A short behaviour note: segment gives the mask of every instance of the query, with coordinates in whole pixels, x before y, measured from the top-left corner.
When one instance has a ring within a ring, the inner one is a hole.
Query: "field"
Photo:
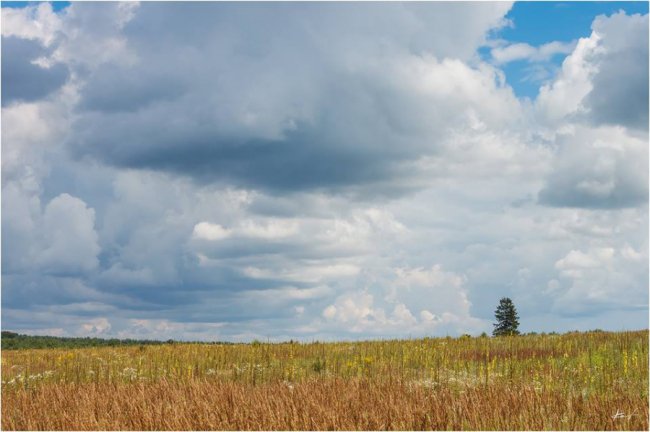
[[[490,337],[435,338],[344,343],[306,343],[217,345],[187,344],[69,349],[2,350],[2,426],[3,430],[204,430],[208,429],[247,430],[407,429],[534,430],[648,430],[648,331],[612,333],[598,332],[494,338]]]

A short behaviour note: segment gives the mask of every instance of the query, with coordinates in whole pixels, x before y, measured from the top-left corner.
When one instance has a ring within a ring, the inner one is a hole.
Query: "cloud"
[[[468,42],[473,48],[484,39],[487,31],[498,26],[509,4],[481,5],[468,9],[455,5],[439,5],[435,14],[413,5],[349,6],[236,7],[216,4],[159,7],[143,3],[113,36],[133,60],[114,59],[83,73],[78,116],[70,142],[78,157],[89,155],[114,166],[152,169],[188,176],[200,182],[222,182],[248,188],[282,191],[359,189],[367,185],[377,190],[388,190],[387,182],[398,191],[413,188],[408,179],[414,176],[412,163],[424,154],[435,154],[447,130],[470,113],[490,125],[501,123],[517,112],[517,102],[496,71],[484,64],[474,69],[459,59],[469,57]],[[463,35],[451,46],[440,38],[458,32]],[[151,37],[164,22],[166,38]],[[398,20],[389,32],[379,23]],[[161,129],[159,118],[175,118]],[[218,23],[203,18],[207,16],[219,16]],[[240,25],[256,30],[242,34]],[[184,59],[172,67],[169,58]],[[239,23],[234,28],[228,20],[231,16]],[[261,22],[273,22],[272,27],[256,25]],[[378,34],[384,42],[370,42]],[[368,12],[376,19],[368,25]],[[194,29],[185,28],[191,20]]]
[[[46,47],[51,45],[57,38],[57,36],[62,29],[62,19],[52,9],[52,4],[43,2],[41,3],[29,5],[24,8],[1,8],[3,29],[2,30],[2,36],[40,41]]]
[[[627,245],[622,249],[617,249],[610,247],[597,247],[585,251],[577,250],[572,250],[563,258],[557,261],[555,266],[559,273],[559,282],[555,281],[554,291],[558,291],[553,309],[563,314],[585,314],[594,308],[603,309],[641,309],[646,307],[648,300],[647,290],[636,283],[635,278],[648,279],[647,269],[643,270],[633,264],[642,254]],[[618,295],[620,287],[624,289],[625,296]]]
[[[239,222],[237,227],[232,229],[227,229],[218,224],[212,224],[208,222],[201,222],[194,226],[193,237],[212,241],[225,239],[233,235],[246,238],[277,239],[293,236],[298,233],[298,223],[294,221],[275,218],[270,218],[262,221],[258,221],[250,219],[246,219]]]
[[[555,206],[598,208],[621,208],[647,204],[648,187],[648,146],[643,131],[648,123],[648,73],[647,16],[630,15],[620,12],[609,17],[599,16],[594,20],[590,37],[580,39],[573,53],[567,57],[557,78],[541,88],[536,104],[536,110],[549,127],[557,130],[548,132],[557,146],[556,159],[539,196],[540,203]]]
[[[429,269],[415,268],[396,268],[383,282],[384,294],[383,299],[378,300],[376,295],[366,291],[359,291],[340,295],[333,304],[327,306],[320,312],[327,326],[345,326],[350,332],[389,335],[397,335],[407,333],[414,335],[424,335],[433,332],[475,332],[486,329],[485,323],[471,315],[470,306],[464,286],[466,278],[443,270],[439,264]]]
[[[321,89],[324,98],[314,119],[284,118],[277,127],[258,129],[256,125],[242,119],[223,118],[201,119],[203,115],[191,112],[206,102],[205,94],[200,100],[181,100],[173,104],[155,105],[127,115],[104,113],[84,116],[78,121],[74,147],[78,154],[89,153],[109,163],[121,166],[153,169],[186,175],[202,182],[228,182],[241,186],[283,191],[318,189],[334,190],[369,185],[380,186],[400,177],[407,181],[414,176],[413,163],[424,154],[434,154],[440,150],[445,131],[470,111],[488,124],[503,121],[515,109],[516,103],[510,91],[500,88],[493,70],[473,70],[458,62],[408,59],[394,72],[397,76],[389,82],[381,83],[371,76],[366,80],[362,71]],[[156,119],[172,115],[172,111],[188,114],[163,131],[156,125]],[[428,107],[450,104],[448,109],[427,112]],[[423,111],[406,111],[400,107],[421,106]],[[361,87],[351,86],[361,78],[368,82]],[[394,92],[405,95],[387,100],[387,95]],[[203,106],[202,113],[215,112],[211,106]],[[242,130],[229,132],[223,128],[232,128],[239,124]],[[303,98],[301,94],[287,95],[296,101]],[[270,112],[274,117],[283,111],[277,107]],[[395,152],[392,143],[400,143],[400,153]],[[401,88],[404,83],[422,83]],[[261,119],[266,115],[258,112],[257,117]],[[265,93],[261,88],[255,97]],[[387,64],[382,69],[398,66]],[[110,136],[111,144],[104,142]],[[276,88],[271,84],[265,88]]]
[[[599,49],[599,42],[601,37],[593,32],[590,38],[581,38],[578,42],[575,49],[564,61],[561,69],[556,79],[542,86],[536,101],[536,106],[540,115],[545,117],[548,121],[556,122],[575,114],[583,114],[589,110],[584,106],[583,99],[593,90],[592,78],[598,68],[592,63],[591,59]]]
[[[104,334],[109,333],[111,329],[111,325],[108,319],[103,317],[91,320],[82,324],[80,329],[80,333],[84,335],[100,335]]]
[[[212,241],[224,239],[230,236],[231,232],[218,224],[212,224],[208,222],[200,222],[194,226],[193,233],[193,237]]]
[[[68,77],[68,70],[61,62],[48,65],[38,64],[38,60],[46,57],[51,53],[38,42],[33,40],[2,36],[2,43],[3,56],[2,61],[2,107],[16,101],[34,101],[45,97],[60,88],[66,81]]]
[[[389,289],[387,298],[391,300],[399,299],[404,301],[412,307],[425,307],[429,311],[441,315],[446,312],[463,313],[469,315],[470,304],[466,294],[464,286],[467,278],[450,272],[445,272],[440,265],[434,265],[430,269],[418,268],[398,268],[394,270],[396,278]]]
[[[2,191],[14,206],[3,205],[3,250],[11,253],[12,257],[3,262],[3,272],[19,272],[28,269],[34,269],[47,274],[67,276],[85,274],[95,269],[98,265],[98,255],[100,251],[97,234],[94,227],[95,217],[94,209],[88,207],[84,201],[65,193],[53,198],[41,212],[39,199],[23,197],[16,188],[6,188]]]
[[[636,128],[647,131],[648,123],[648,15],[630,15],[620,12],[609,17],[601,16],[596,19],[592,26],[594,32],[602,37],[602,57],[598,59],[598,72],[593,79],[593,89],[587,97],[585,103],[590,109],[590,116],[595,124],[616,124]]]
[[[575,117],[589,120],[596,125],[620,125],[646,130],[648,123],[648,15],[627,15],[622,11],[611,16],[599,16],[593,22],[591,35],[587,38],[581,38],[572,53],[564,60],[561,71],[556,79],[542,87],[536,103],[540,113],[552,121]]]
[[[504,64],[519,60],[526,60],[530,62],[539,62],[548,61],[557,54],[569,54],[574,50],[575,42],[564,42],[554,41],[535,47],[526,43],[515,43],[503,46],[497,46],[490,51],[492,57],[497,64]]]
[[[573,130],[558,135],[557,142],[559,148],[556,161],[545,186],[539,193],[539,199],[542,204],[557,206],[599,208],[618,208],[635,206],[648,202],[648,143],[643,138],[628,134],[625,130],[619,127],[601,127],[596,129],[577,127]]]
[[[48,203],[45,208],[42,221],[44,234],[43,250],[39,254],[37,259],[40,265],[44,267],[49,272],[69,274],[93,270],[98,264],[97,256],[100,251],[97,234],[94,228],[95,213],[93,209],[88,208],[82,200],[67,194],[61,194]]]
[[[562,272],[562,275],[572,277],[582,277],[582,269],[596,268],[606,264],[611,260],[614,254],[614,249],[610,248],[600,248],[592,251],[588,254],[579,251],[573,250],[568,253],[566,257],[556,262],[555,267]]]

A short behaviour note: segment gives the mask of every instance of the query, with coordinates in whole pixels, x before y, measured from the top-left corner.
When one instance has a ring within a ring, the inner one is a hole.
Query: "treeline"
[[[92,337],[67,337],[45,336],[36,336],[20,334],[9,331],[1,331],[1,348],[10,350],[15,349],[63,348],[80,348],[110,346],[147,345],[171,344],[176,342],[172,340],[163,341],[155,340],[119,339],[113,338],[107,339]],[[215,342],[221,344],[226,344],[229,342]]]
[[[79,338],[71,337],[39,336],[25,335],[7,331],[1,331],[1,349],[24,349],[47,348],[78,348],[108,346],[143,345],[150,345],[166,343],[166,342],[150,340],[118,339],[115,338],[109,339],[90,337]]]
[[[155,345],[180,343],[185,344],[199,344],[204,345],[209,344],[232,345],[242,344],[242,341],[237,343],[224,341],[211,342],[199,341],[175,341],[171,339],[166,341],[156,340],[121,339],[113,338],[109,339],[85,337],[66,337],[26,335],[8,331],[1,331],[1,348],[10,350],[23,349],[56,348],[80,348],[110,346]],[[528,332],[521,335],[526,336],[534,336],[538,335],[543,336],[547,335],[552,336],[561,334],[555,332],[545,333]],[[597,329],[585,332],[571,331],[564,333],[565,335],[585,333],[604,333],[603,330]],[[276,344],[299,344],[299,341],[290,340],[282,342],[273,342]],[[459,337],[465,339],[473,338],[470,334],[465,334]],[[259,345],[263,342],[256,340],[252,340],[251,345]],[[488,337],[487,333],[483,333],[479,337]],[[431,337],[423,337],[424,341]],[[311,341],[311,343],[319,343],[319,341]],[[449,335],[446,339],[452,339]],[[400,339],[393,339],[396,341],[402,340]]]

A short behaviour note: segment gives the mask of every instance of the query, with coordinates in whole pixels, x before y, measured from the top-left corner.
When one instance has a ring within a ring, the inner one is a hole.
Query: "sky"
[[[619,330],[648,328],[648,3],[168,3],[2,3],[2,329],[31,334],[193,340],[345,340],[491,333],[498,299],[510,296],[519,311],[521,331]]]

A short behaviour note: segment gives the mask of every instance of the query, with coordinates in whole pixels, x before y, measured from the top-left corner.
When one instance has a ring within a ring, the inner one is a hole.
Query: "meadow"
[[[362,429],[457,430],[648,430],[648,330],[631,332],[597,332],[501,337],[473,337],[326,343],[174,344],[68,349],[2,350],[2,430],[357,430]]]

